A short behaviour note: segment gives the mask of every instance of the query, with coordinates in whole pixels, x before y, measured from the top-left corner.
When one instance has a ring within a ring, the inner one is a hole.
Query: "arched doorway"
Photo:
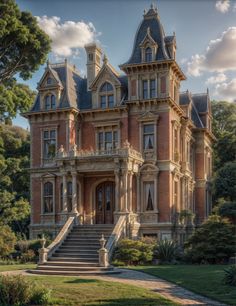
[[[96,189],[96,223],[99,224],[113,224],[113,215],[115,203],[115,195],[114,197],[115,190],[115,186],[114,182],[110,182],[106,181],[98,185]]]

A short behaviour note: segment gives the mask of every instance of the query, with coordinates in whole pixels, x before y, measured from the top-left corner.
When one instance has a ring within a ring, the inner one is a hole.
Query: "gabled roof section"
[[[117,84],[121,85],[121,83],[119,79],[119,74],[112,65],[108,63],[108,60],[106,56],[104,56],[103,63],[103,65],[93,82],[92,82],[90,87],[91,89],[95,88],[99,80],[102,76],[103,74],[107,72],[114,80]]]
[[[124,65],[141,63],[141,51],[140,46],[146,37],[148,30],[153,40],[157,45],[158,47],[155,60],[157,61],[162,60],[166,60],[171,59],[166,45],[164,29],[161,23],[160,18],[158,14],[157,9],[152,6],[151,7],[148,12],[144,12],[144,17],[136,33],[133,49],[132,54],[130,58]],[[168,38],[168,43],[170,42],[170,38]]]
[[[156,43],[154,39],[152,37],[150,33],[150,29],[148,26],[147,31],[147,33],[140,45],[140,47],[146,47],[144,46],[148,43],[152,45],[156,45]]]
[[[63,86],[59,77],[56,71],[51,67],[49,62],[47,62],[47,68],[46,66],[45,71],[38,84],[38,88],[40,88],[46,77],[49,75],[53,77],[56,83],[57,84],[61,86],[62,88]]]

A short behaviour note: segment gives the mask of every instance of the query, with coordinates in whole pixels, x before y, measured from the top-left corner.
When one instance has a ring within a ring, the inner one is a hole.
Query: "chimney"
[[[97,75],[101,68],[101,63],[100,65],[101,59],[102,51],[100,47],[95,43],[93,43],[85,45],[85,47],[87,55],[87,90],[91,90],[89,88],[91,84]]]

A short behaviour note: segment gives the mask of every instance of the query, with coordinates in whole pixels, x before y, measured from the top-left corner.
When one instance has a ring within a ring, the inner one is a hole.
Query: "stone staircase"
[[[29,271],[36,274],[53,275],[80,275],[103,274],[117,273],[112,266],[105,268],[99,266],[99,261],[98,250],[100,249],[100,245],[99,240],[103,234],[107,241],[113,229],[114,225],[105,225],[84,225],[74,226],[71,231],[63,242],[57,250],[51,256],[46,263],[37,266],[36,270]]]

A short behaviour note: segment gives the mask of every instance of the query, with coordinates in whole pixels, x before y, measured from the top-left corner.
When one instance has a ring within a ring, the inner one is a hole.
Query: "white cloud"
[[[229,10],[230,6],[230,0],[220,0],[216,2],[215,6],[218,11],[222,13],[226,13]]]
[[[94,26],[91,22],[87,23],[83,21],[76,22],[70,21],[61,22],[60,18],[56,16],[51,17],[45,16],[40,17],[36,16],[39,25],[49,36],[52,40],[52,51],[56,57],[65,57],[74,56],[78,55],[79,48],[83,48],[85,44],[95,41],[98,35],[101,35],[96,30]]]
[[[188,74],[194,76],[199,76],[203,71],[222,72],[230,70],[236,70],[236,27],[230,27],[225,31],[223,32],[219,38],[210,41],[208,46],[204,54],[197,54],[192,56],[190,61],[187,64],[188,70]]]
[[[236,78],[234,78],[227,83],[225,82],[221,84],[217,84],[216,87],[216,93],[219,97],[227,99],[231,101],[235,101],[236,99]]]
[[[215,76],[213,76],[207,79],[206,84],[213,84],[225,82],[227,80],[227,76],[223,73],[220,73]]]

